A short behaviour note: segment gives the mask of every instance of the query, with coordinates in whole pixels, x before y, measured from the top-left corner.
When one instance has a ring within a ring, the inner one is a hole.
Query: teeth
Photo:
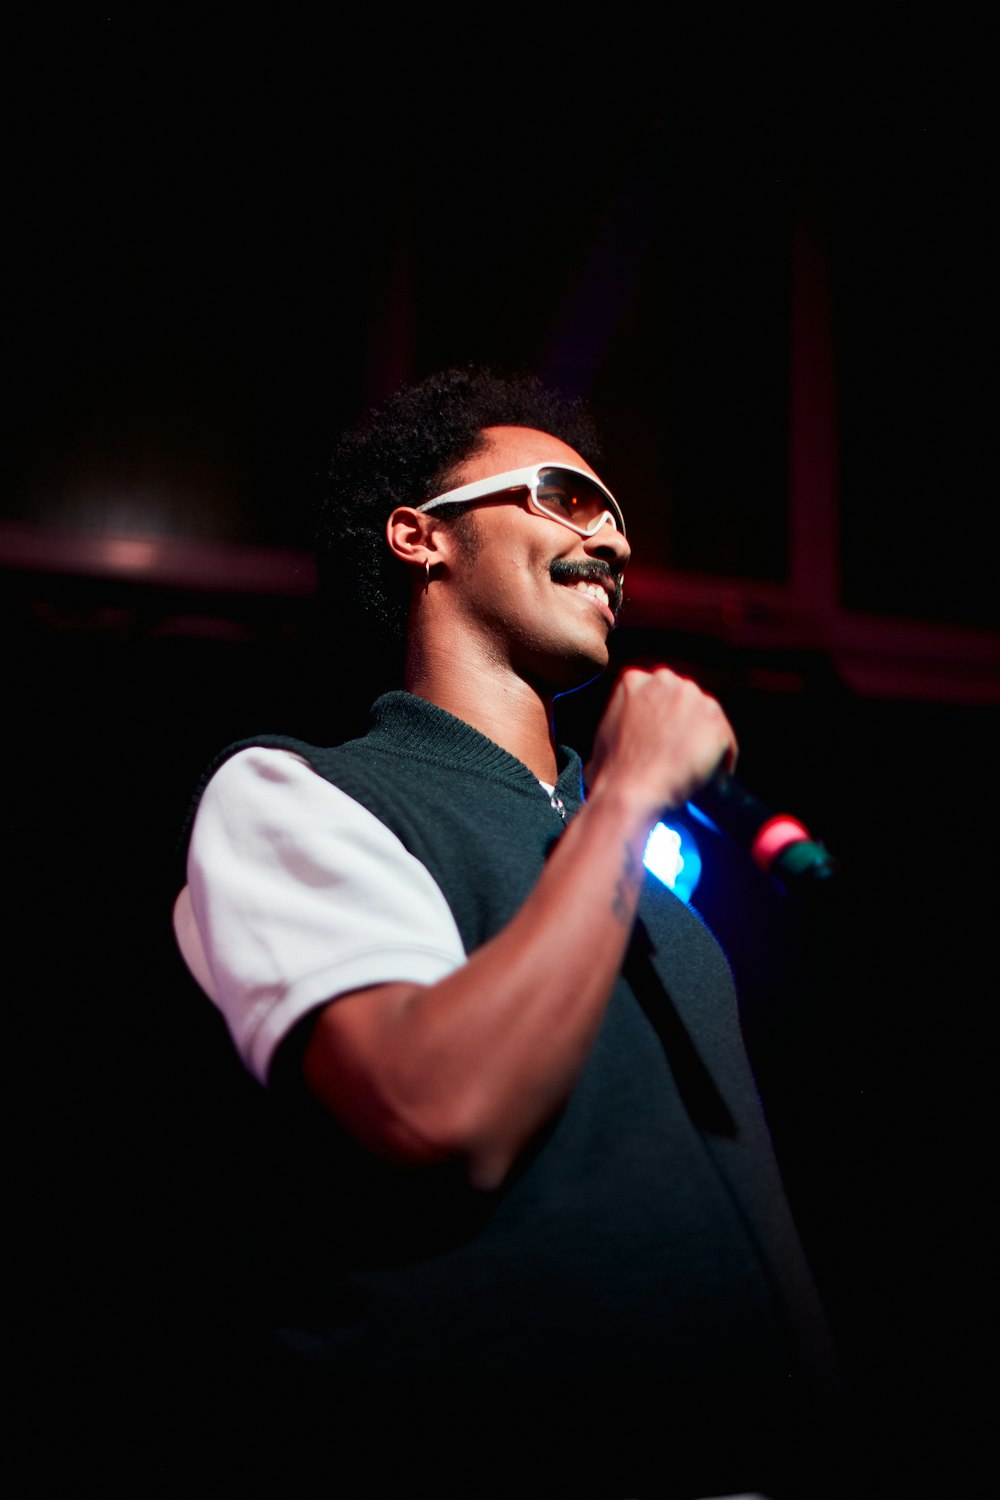
[[[605,591],[601,586],[583,581],[579,581],[575,586],[576,590],[583,593],[601,603],[607,603],[607,596]]]

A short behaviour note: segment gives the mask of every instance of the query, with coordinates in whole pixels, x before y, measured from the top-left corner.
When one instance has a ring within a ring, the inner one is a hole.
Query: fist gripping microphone
[[[694,811],[701,814],[737,844],[747,850],[761,869],[778,877],[789,885],[799,886],[830,879],[839,869],[838,863],[822,844],[814,839],[801,821],[788,814],[775,812],[749,793],[726,770],[719,770],[693,800]]]

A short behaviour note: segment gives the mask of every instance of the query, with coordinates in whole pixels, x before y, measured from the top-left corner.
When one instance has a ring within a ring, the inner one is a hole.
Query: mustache
[[[623,597],[622,570],[616,571],[604,560],[594,559],[572,562],[565,559],[555,559],[550,565],[550,576],[555,583],[567,584],[581,581],[602,584],[610,582],[614,589],[613,608],[616,618],[621,608]]]

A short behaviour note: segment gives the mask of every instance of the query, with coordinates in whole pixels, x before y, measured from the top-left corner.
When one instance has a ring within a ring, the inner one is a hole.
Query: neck
[[[558,776],[556,749],[552,721],[552,697],[498,664],[475,660],[456,667],[456,657],[450,652],[421,647],[411,638],[407,656],[405,683],[406,690],[433,703],[479,731],[525,764],[539,779],[552,785]]]

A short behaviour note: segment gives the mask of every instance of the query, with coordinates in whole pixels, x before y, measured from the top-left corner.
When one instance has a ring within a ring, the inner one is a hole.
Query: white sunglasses
[[[536,513],[565,526],[582,536],[592,536],[607,522],[624,536],[625,528],[621,509],[609,491],[593,476],[572,465],[536,464],[472,482],[433,498],[415,507],[423,513],[445,505],[470,502],[519,489],[527,490],[531,509]]]

